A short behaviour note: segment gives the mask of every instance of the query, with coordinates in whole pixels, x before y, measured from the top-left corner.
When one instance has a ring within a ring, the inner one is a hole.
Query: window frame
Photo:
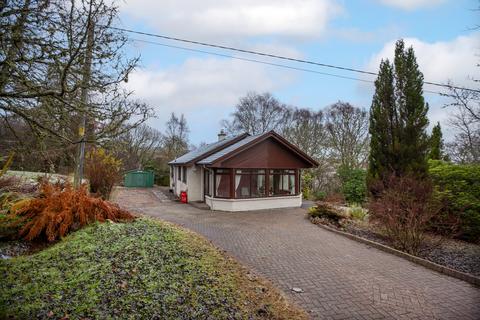
[[[268,172],[268,197],[275,197],[292,196],[296,196],[299,194],[298,177],[298,169],[293,169],[289,168],[287,169],[269,169]],[[295,192],[288,194],[273,194],[275,193],[270,194],[270,186],[271,188],[270,181],[270,177],[277,176],[281,177],[281,183],[279,184],[283,185],[283,180],[284,176],[288,176],[288,185],[289,183],[288,189],[290,190],[291,189],[290,182],[290,177],[293,176],[293,191]]]
[[[247,197],[237,197],[237,191],[234,184],[234,198],[237,199],[248,199],[263,198],[267,197],[267,181],[266,183],[267,175],[267,170],[265,169],[261,169],[241,168],[236,168],[234,172],[234,181],[236,181],[236,176],[249,176],[249,196]],[[252,189],[253,182],[252,184],[253,179],[251,179],[255,176],[263,176],[264,180],[264,194],[259,196],[252,196],[252,192],[253,188]],[[245,172],[237,172],[239,171],[247,171]],[[258,171],[263,171],[263,174],[262,172]]]
[[[277,168],[273,169],[261,168],[213,168],[213,191],[212,193],[214,198],[229,199],[249,199],[270,198],[288,196],[298,196],[300,188],[299,185],[300,181],[299,176],[299,170],[290,168]],[[288,175],[289,191],[292,187],[290,184],[290,177],[293,176],[293,193],[289,194],[270,194],[270,175],[277,175],[281,176]],[[250,182],[249,191],[249,197],[237,197],[235,185],[235,180],[237,175],[250,175],[249,184]],[[221,197],[217,195],[217,186],[216,188],[217,175],[229,175],[229,196],[225,196]],[[256,175],[260,175],[264,176],[265,194],[260,196],[252,196],[252,176]],[[252,171],[260,171],[261,169],[265,173],[252,173]],[[247,172],[238,172],[238,170],[244,170]]]
[[[232,169],[218,168],[214,169],[213,180],[213,194],[214,198],[227,199],[231,199],[232,197],[232,173],[234,169]],[[229,178],[228,184],[229,188],[228,192],[228,196],[218,196],[217,191],[217,175],[222,176],[220,175],[228,176]],[[221,170],[225,172],[217,172]]]
[[[210,180],[212,175],[211,171],[209,169],[205,169],[204,171],[203,180],[203,186],[204,196],[211,196],[211,185],[210,187],[211,182]]]

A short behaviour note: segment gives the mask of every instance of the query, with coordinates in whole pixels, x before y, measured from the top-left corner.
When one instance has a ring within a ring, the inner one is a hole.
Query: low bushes
[[[337,210],[333,205],[324,202],[320,202],[315,206],[310,208],[308,213],[310,218],[313,219],[319,218],[320,219],[324,219],[328,221],[328,222],[338,226],[340,225],[340,220],[344,219],[346,217]]]
[[[355,205],[351,207],[350,207],[348,211],[351,218],[355,219],[353,220],[358,220],[362,221],[366,219],[367,215],[367,210],[363,209],[361,206]]]
[[[340,178],[341,182],[341,190],[346,202],[350,204],[361,204],[365,202],[366,197],[367,193],[366,182],[366,170],[362,169],[354,169],[340,168],[337,173]]]
[[[429,173],[435,186],[435,196],[446,205],[444,209],[444,214],[453,215],[457,216],[461,220],[460,229],[460,238],[474,242],[480,242],[480,165],[463,165],[431,160],[429,163]]]
[[[27,183],[19,177],[12,175],[4,175],[0,177],[0,194],[12,192],[22,194],[31,194],[37,192],[37,185],[35,184]]]
[[[85,173],[89,181],[90,191],[106,199],[108,199],[115,183],[121,178],[121,166],[122,162],[106,152],[104,149],[98,148],[100,149],[93,149],[87,154],[86,159]]]
[[[23,204],[11,211],[9,218],[16,220],[11,223],[12,227],[20,226],[19,235],[26,240],[46,240],[50,242],[65,236],[69,232],[77,230],[86,225],[96,221],[104,222],[108,219],[112,221],[129,220],[135,219],[133,215],[113,204],[98,198],[94,198],[89,196],[85,186],[76,190],[69,184],[62,185],[58,184],[42,183],[40,187],[40,196],[24,202]]]
[[[424,240],[426,232],[438,226],[442,226],[443,230],[455,230],[455,221],[447,219],[442,213],[442,207],[440,203],[433,195],[433,187],[430,181],[416,179],[412,177],[397,177],[393,175],[388,179],[374,187],[377,191],[377,197],[372,198],[369,204],[370,220],[378,224],[383,228],[390,239],[394,247],[412,254],[417,254]],[[449,223],[451,224],[451,228],[443,228]]]
[[[311,199],[312,195],[312,188],[313,180],[313,176],[310,171],[302,171],[301,182],[302,180],[302,192],[303,198],[307,199]]]

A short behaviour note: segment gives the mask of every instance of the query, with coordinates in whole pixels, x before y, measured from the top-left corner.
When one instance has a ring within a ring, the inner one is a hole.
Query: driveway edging
[[[393,254],[399,257],[403,258],[432,270],[442,273],[447,275],[470,283],[477,286],[480,286],[480,278],[463,272],[452,269],[430,261],[398,250],[390,247],[371,240],[367,239],[345,232],[338,230],[322,224],[315,224],[324,229],[346,237],[353,240],[369,245],[385,252]]]

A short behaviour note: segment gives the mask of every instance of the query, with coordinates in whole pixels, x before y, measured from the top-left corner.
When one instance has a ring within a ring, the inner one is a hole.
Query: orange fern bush
[[[102,199],[89,196],[85,185],[76,190],[69,183],[63,186],[58,184],[43,183],[40,187],[40,196],[31,200],[27,203],[11,213],[18,218],[15,223],[22,225],[18,235],[26,240],[45,239],[50,242],[59,239],[67,234],[95,221],[103,222],[107,220],[115,221],[132,220],[136,217],[118,206]]]

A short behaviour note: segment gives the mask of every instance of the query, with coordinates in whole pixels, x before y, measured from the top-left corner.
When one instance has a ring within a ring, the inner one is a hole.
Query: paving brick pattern
[[[129,209],[176,223],[199,233],[252,269],[258,274],[271,280],[293,300],[310,313],[314,319],[480,319],[480,289],[468,283],[433,271],[403,259],[322,229],[310,223],[305,217],[306,212],[303,208],[268,210],[234,213],[214,212],[169,200],[156,189],[119,189],[116,193],[116,201]],[[291,289],[298,286],[304,292],[294,293]]]

